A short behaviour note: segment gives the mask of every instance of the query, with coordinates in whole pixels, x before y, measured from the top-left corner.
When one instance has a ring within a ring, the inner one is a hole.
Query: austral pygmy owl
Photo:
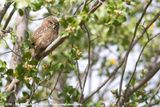
[[[42,53],[54,40],[58,37],[59,23],[57,19],[58,18],[52,17],[54,16],[50,16],[46,18],[45,18],[40,27],[38,29],[37,28],[33,34],[31,40],[32,38],[32,44],[34,48],[34,51],[33,56],[36,58],[38,58],[40,53]]]

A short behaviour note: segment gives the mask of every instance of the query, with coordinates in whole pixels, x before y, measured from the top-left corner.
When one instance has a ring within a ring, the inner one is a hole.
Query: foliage
[[[158,0],[152,1],[143,18],[138,27],[136,28],[140,17],[145,10],[145,6],[149,3],[150,0],[142,0],[144,1],[136,0],[82,0],[84,1],[78,0],[14,0],[12,5],[21,16],[25,15],[24,8],[27,8],[30,13],[32,12],[43,13],[43,17],[51,15],[57,16],[60,21],[60,31],[59,36],[67,38],[62,44],[41,61],[37,61],[31,58],[32,56],[30,50],[31,43],[30,38],[33,32],[29,29],[26,33],[26,38],[22,45],[22,60],[20,64],[16,65],[16,69],[9,68],[9,61],[0,60],[0,87],[5,87],[4,80],[9,82],[11,76],[17,78],[20,82],[20,88],[19,93],[21,93],[16,102],[23,103],[34,104],[51,100],[60,103],[71,104],[80,103],[84,106],[91,105],[97,107],[103,107],[104,102],[107,106],[116,105],[116,100],[120,100],[127,87],[133,87],[147,75],[147,71],[151,71],[159,61],[159,52],[160,54],[159,44],[160,36],[158,38],[160,25],[158,17],[155,21],[147,30],[146,26],[150,24],[159,11],[159,5],[155,4],[160,4]],[[128,107],[135,107],[141,105],[157,104],[160,103],[159,99],[159,90],[158,92],[160,82],[157,80],[158,72],[155,77],[155,83],[151,83],[147,81],[137,90],[132,94],[128,96],[124,105]],[[91,81],[90,85],[95,89],[103,83],[103,78],[112,80],[109,82],[114,85],[116,81],[116,87],[110,87],[110,83],[95,92],[95,96],[91,96],[92,92],[87,93],[86,89],[91,90],[86,82]],[[12,41],[12,44],[15,44],[16,38],[15,33],[17,29],[14,29],[0,41],[2,48],[5,43],[3,40],[8,39]],[[7,102],[7,97],[11,93],[4,93],[1,89],[0,98],[0,102]],[[127,64],[128,57],[126,53],[127,51],[131,57],[136,57],[134,61],[128,61],[133,63],[131,65]],[[34,24],[34,19],[38,19],[41,17],[29,16],[30,24]],[[93,74],[100,79],[99,84],[93,84],[97,79],[93,80]],[[116,80],[124,76],[122,88],[119,80]],[[80,65],[81,61],[87,62],[87,64]],[[5,50],[10,50],[10,48],[6,46]],[[95,11],[92,10],[99,4]],[[140,54],[140,60],[136,59]],[[154,89],[148,87],[153,85]],[[45,8],[47,12],[42,12]],[[115,71],[119,71],[114,74],[112,75]],[[138,42],[134,42],[139,38]],[[142,55],[140,53],[143,48]],[[125,70],[126,67],[131,68]],[[9,20],[14,22],[14,19]],[[156,34],[158,35],[154,38],[153,38]],[[126,62],[127,67],[124,66]],[[124,74],[121,72],[126,71]],[[89,99],[86,98],[90,95]],[[4,26],[2,22],[1,26]],[[135,64],[137,60],[137,66]],[[84,80],[86,76],[87,80]],[[135,37],[133,41],[134,34]],[[113,95],[107,93],[109,92]],[[14,26],[8,25],[12,27]]]

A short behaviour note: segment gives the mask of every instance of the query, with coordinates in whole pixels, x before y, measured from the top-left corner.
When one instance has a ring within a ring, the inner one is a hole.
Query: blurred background
[[[160,107],[160,78],[159,68],[160,56],[160,49],[159,45],[160,37],[160,0],[76,0],[1,0],[0,3],[0,27],[0,37],[1,35],[0,44],[0,85],[1,89],[0,98],[2,105],[8,101],[9,92],[5,92],[6,88],[11,82],[10,76],[18,78],[20,82],[18,87],[19,87],[15,100],[16,103],[34,104],[39,104],[43,103],[54,106],[53,104],[81,104],[84,106],[94,106],[98,107],[102,106],[111,107],[117,107],[121,98],[129,87],[134,87],[138,84],[140,85],[137,90],[136,90],[128,96],[127,100],[123,105],[127,107]],[[29,51],[33,32],[39,27],[44,19],[51,15],[58,17],[60,21],[59,37],[67,36],[64,42],[60,44],[57,48],[50,53],[42,60],[32,64],[31,56]],[[26,9],[28,11],[27,22],[24,37],[25,39],[21,43],[21,55],[22,59],[20,63],[17,63],[13,69],[12,65],[12,54],[14,54],[13,49],[18,40],[16,35],[18,23],[22,23],[17,17],[24,17]],[[3,17],[2,16],[3,12],[2,12],[7,3],[10,3]],[[156,68],[156,73],[150,77],[149,72],[154,72]],[[140,83],[144,80],[143,84]]]

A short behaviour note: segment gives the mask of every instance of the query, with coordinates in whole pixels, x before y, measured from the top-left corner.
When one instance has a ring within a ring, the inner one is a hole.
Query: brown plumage
[[[36,30],[35,31],[33,34],[31,40],[32,38],[32,43],[34,48],[33,57],[35,57],[35,58],[39,56],[39,54],[43,52],[58,36],[59,24],[58,20],[56,20],[58,19],[52,16],[48,16],[50,17],[45,18],[40,27]]]

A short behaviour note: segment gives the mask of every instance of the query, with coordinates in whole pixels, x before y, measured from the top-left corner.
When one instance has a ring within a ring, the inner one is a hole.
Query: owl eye
[[[51,24],[53,24],[53,22],[49,20],[48,22]]]

